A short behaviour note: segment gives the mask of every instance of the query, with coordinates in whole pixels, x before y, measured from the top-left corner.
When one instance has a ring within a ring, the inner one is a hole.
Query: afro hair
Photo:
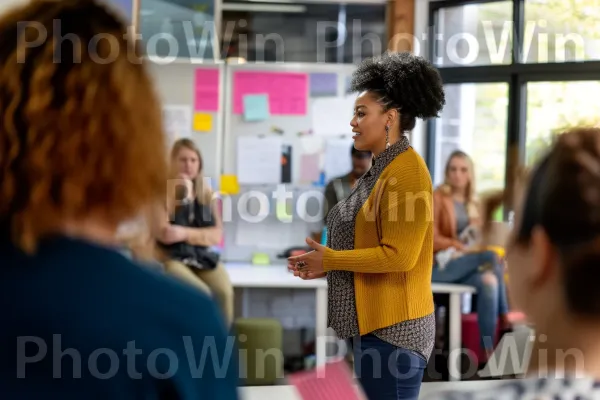
[[[366,91],[375,92],[384,98],[387,108],[398,108],[402,114],[423,119],[437,117],[445,104],[445,97],[442,80],[437,69],[430,64],[426,59],[406,52],[399,53],[387,52],[380,56],[364,60],[358,67],[352,76],[351,87],[351,92],[361,92]]]

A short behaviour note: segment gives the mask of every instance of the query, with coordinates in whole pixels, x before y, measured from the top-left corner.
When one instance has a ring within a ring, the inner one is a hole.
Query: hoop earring
[[[386,125],[385,129],[386,131],[386,149],[390,147],[389,138],[389,126]]]

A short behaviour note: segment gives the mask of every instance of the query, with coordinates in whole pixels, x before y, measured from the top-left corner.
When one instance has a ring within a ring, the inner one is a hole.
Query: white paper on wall
[[[350,123],[353,117],[353,112],[355,100],[354,96],[347,96],[342,98],[318,98],[313,100],[311,110],[313,135],[322,136],[331,136],[352,135]]]
[[[192,116],[193,114],[191,106],[181,105],[165,105],[163,108],[163,123],[169,147],[178,139],[191,137],[192,127]]]
[[[241,184],[274,184],[281,183],[281,173],[282,141],[281,137],[270,136],[266,137],[243,136],[238,138],[237,155],[237,168],[238,182]]]

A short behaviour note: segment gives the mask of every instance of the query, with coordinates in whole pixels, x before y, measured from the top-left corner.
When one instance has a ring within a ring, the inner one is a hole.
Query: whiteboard
[[[286,189],[293,193],[291,221],[278,219],[276,207],[271,200],[269,215],[259,223],[249,223],[239,217],[236,202],[247,193],[264,193],[263,199],[272,199],[272,195],[279,185],[266,184],[243,185],[241,194],[231,197],[231,213],[225,224],[225,243],[223,257],[226,261],[250,261],[253,252],[263,252],[268,254],[272,263],[278,263],[277,254],[288,247],[305,245],[304,239],[312,232],[320,231],[321,223],[312,218],[320,212],[318,194],[322,195],[323,187],[316,187],[301,180],[301,161],[304,155],[311,153],[324,152],[327,141],[332,139],[351,138],[350,120],[352,115],[350,109],[346,111],[349,117],[338,119],[340,133],[326,136],[299,134],[306,133],[313,128],[313,104],[327,101],[328,97],[317,96],[310,98],[310,83],[308,86],[306,115],[271,115],[267,120],[249,122],[244,120],[243,115],[234,113],[233,106],[234,95],[233,78],[237,71],[289,72],[296,73],[332,73],[337,75],[337,99],[346,97],[346,81],[355,69],[354,65],[342,64],[284,63],[286,64],[244,64],[228,65],[226,69],[224,115],[223,174],[236,174],[238,170],[237,146],[240,138],[261,136],[266,137],[276,136],[281,138],[283,144],[292,146],[292,160],[291,184],[285,184]],[[305,204],[307,197],[311,197],[306,206],[306,211],[298,209],[300,203]],[[350,162],[350,147],[346,152]],[[283,133],[274,133],[274,127]]]
[[[272,115],[268,120],[256,122],[248,122],[243,119],[243,115],[233,113],[233,76],[238,71],[300,72],[309,74],[323,72],[334,73],[338,75],[338,97],[344,99],[346,90],[346,78],[350,76],[355,69],[355,65],[347,64],[322,64],[300,63],[286,63],[284,64],[250,64],[228,65],[225,82],[224,129],[224,147],[223,174],[235,174],[237,170],[236,159],[237,138],[246,135],[253,136],[273,134],[272,128],[281,128],[284,132],[281,136],[285,144],[291,144],[294,150],[292,157],[292,183],[299,183],[300,177],[300,162],[303,151],[303,140],[310,139],[306,136],[299,136],[298,134],[312,129],[313,121],[311,108],[313,103],[323,101],[323,97],[308,98],[307,114],[295,116]],[[346,135],[351,137],[350,118],[340,128],[339,136]],[[316,138],[316,140],[324,142],[325,138]],[[352,118],[349,110],[348,117]]]

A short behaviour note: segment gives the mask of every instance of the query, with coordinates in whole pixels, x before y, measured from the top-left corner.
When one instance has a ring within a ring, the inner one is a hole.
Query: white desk
[[[449,306],[447,318],[449,322],[448,343],[449,354],[448,358],[449,381],[459,381],[461,376],[462,334],[461,302],[461,298],[464,293],[475,293],[475,288],[470,286],[464,285],[452,284],[432,283],[432,293],[449,294]]]
[[[277,288],[300,289],[314,289],[316,293],[315,312],[315,338],[326,338],[327,334],[327,283],[326,279],[303,280],[295,276],[287,270],[286,265],[270,265],[258,266],[246,263],[226,263],[226,268],[229,274],[233,287],[243,289],[243,312],[244,316],[249,315],[249,302],[248,291],[244,289],[254,288],[277,289]],[[322,364],[326,361],[325,344],[321,345],[317,341],[316,352],[317,364]]]
[[[243,290],[243,298],[244,315],[248,315],[249,303],[245,289],[254,288],[269,288],[314,289],[316,293],[315,322],[317,343],[316,350],[317,364],[323,364],[326,359],[326,343],[317,339],[327,337],[327,279],[303,280],[290,273],[285,265],[269,265],[259,266],[248,263],[226,263],[226,268],[228,272],[233,286]],[[461,285],[432,283],[432,293],[448,294],[450,298],[448,311],[449,325],[448,339],[449,343],[449,370],[450,380],[460,380],[461,344],[461,296],[465,293],[474,293],[475,289],[471,286]]]

